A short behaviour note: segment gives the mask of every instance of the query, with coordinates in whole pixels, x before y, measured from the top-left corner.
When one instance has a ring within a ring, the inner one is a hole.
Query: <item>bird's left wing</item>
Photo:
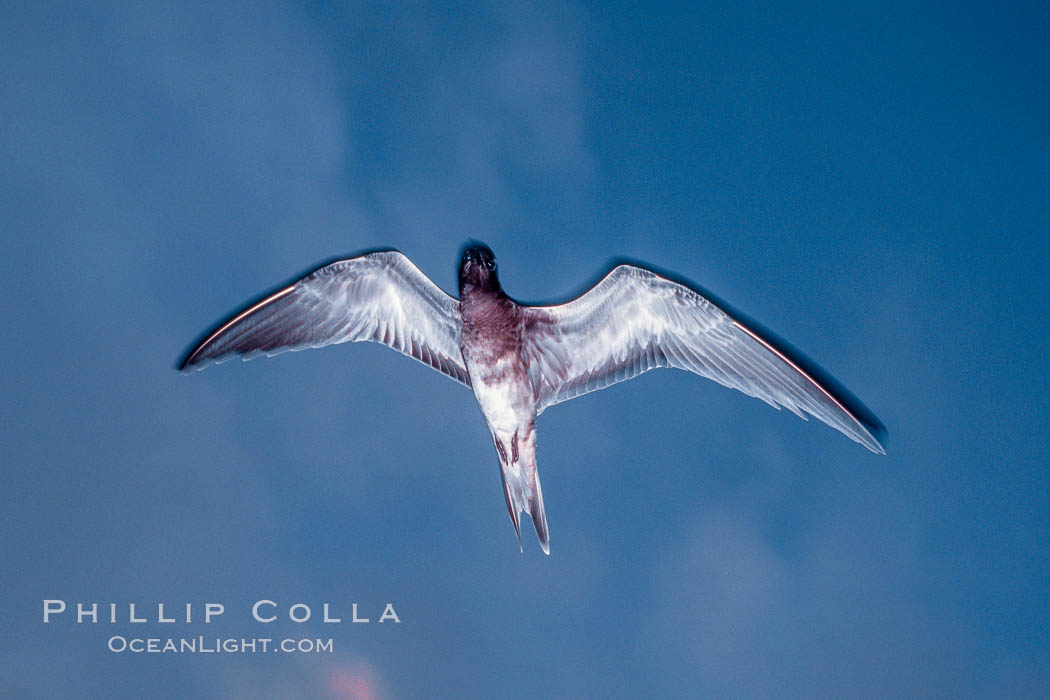
[[[352,341],[376,341],[424,363],[467,386],[471,384],[459,348],[461,322],[458,302],[440,289],[399,251],[384,251],[333,263],[319,269],[291,285],[250,306],[223,323],[192,351],[181,364],[181,370],[196,369],[237,356],[247,359],[263,354],[270,355]]]
[[[549,406],[630,378],[657,367],[671,367],[690,371],[762,400],[779,409],[782,405],[803,418],[811,414],[874,452],[885,453],[879,439],[886,431],[874,415],[807,361],[734,318],[710,300],[690,288],[634,265],[619,265],[583,296],[563,305],[526,308],[525,352],[530,366],[530,374],[540,411]]]

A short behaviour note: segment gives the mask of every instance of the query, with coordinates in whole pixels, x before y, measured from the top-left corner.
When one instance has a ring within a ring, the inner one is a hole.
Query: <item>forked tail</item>
[[[509,438],[502,439],[497,435],[493,435],[500,462],[503,487],[508,511],[521,547],[520,516],[522,512],[529,513],[532,519],[543,551],[549,555],[549,534],[544,507],[541,487],[535,457],[535,430],[528,430],[526,438],[520,438],[517,432]]]

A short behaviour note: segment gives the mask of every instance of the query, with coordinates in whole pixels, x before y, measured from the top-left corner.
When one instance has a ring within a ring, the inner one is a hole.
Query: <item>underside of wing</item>
[[[399,251],[384,251],[329,264],[234,315],[211,332],[182,362],[180,370],[197,369],[238,356],[247,359],[263,354],[270,355],[346,342],[367,341],[379,342],[428,365],[467,386],[471,384],[459,350],[460,326],[459,302],[443,292]]]
[[[811,414],[876,453],[883,453],[884,427],[867,408],[809,360],[754,324],[738,320],[697,291],[638,266],[622,265],[615,268],[593,288],[574,301],[556,306],[532,307],[528,310],[529,342],[526,349],[532,369],[532,379],[540,409],[636,376],[657,367],[671,367],[690,371],[778,407],[785,407],[803,418]]]

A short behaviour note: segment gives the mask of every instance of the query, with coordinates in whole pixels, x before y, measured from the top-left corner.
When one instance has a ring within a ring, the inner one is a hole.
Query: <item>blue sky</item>
[[[0,220],[5,308],[2,536],[0,694],[6,697],[252,697],[561,696],[1040,697],[1050,685],[1050,517],[1046,364],[1050,186],[1050,13],[1039,4],[929,6],[736,3],[649,7],[625,3],[486,5],[263,3],[249,7],[154,2],[17,5],[0,11]],[[524,301],[568,299],[622,255],[652,263],[703,285],[796,344],[858,395],[889,428],[888,456],[879,458],[831,430],[678,371],[660,371],[552,408],[540,419],[538,446],[553,552],[545,558],[529,531],[521,554],[505,511],[494,450],[471,394],[438,374],[374,344],[340,346],[180,375],[172,367],[192,339],[248,299],[332,257],[396,246],[446,291],[454,291],[457,252],[472,237],[495,249],[507,292]],[[131,655],[105,650],[112,634],[333,637],[333,655]],[[41,624],[42,599],[109,603],[225,603],[228,612],[214,625]],[[392,600],[401,625],[253,624],[247,610],[260,599],[379,611]]]

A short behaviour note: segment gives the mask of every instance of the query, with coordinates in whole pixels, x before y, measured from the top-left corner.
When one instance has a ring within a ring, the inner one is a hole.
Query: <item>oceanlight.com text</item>
[[[271,638],[226,638],[199,636],[193,637],[142,638],[116,635],[109,638],[107,648],[114,653],[130,653],[134,654],[147,653],[224,653],[228,654],[249,653],[333,653],[334,649],[333,639],[288,638],[279,640]]]

